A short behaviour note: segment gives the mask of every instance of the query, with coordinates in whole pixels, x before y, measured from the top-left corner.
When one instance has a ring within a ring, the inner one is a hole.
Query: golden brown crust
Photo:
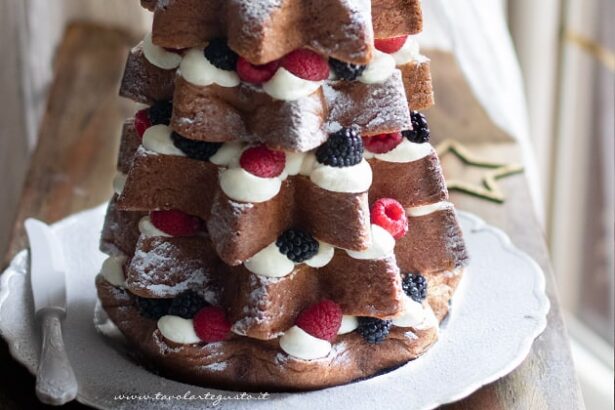
[[[120,87],[120,96],[128,98],[136,102],[152,105],[156,102],[170,100],[173,96],[175,77],[176,70],[164,70],[150,63],[145,57],[141,43],[131,50],[127,60],[126,65]]]
[[[435,104],[432,83],[430,67],[430,60],[425,58],[420,61],[412,61],[397,68],[401,71],[409,107],[413,111],[425,110]]]
[[[423,27],[422,8],[419,0],[372,0],[372,19],[375,38],[389,38],[403,35],[416,34],[421,32]]]

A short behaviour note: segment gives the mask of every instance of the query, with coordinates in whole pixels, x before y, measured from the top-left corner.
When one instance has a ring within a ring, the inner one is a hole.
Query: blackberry
[[[421,113],[417,111],[412,111],[411,116],[412,130],[408,130],[402,131],[403,136],[405,136],[410,142],[417,143],[425,143],[429,141],[430,137],[430,131],[428,123],[425,116]]]
[[[226,40],[221,38],[217,38],[210,41],[208,45],[204,50],[204,55],[211,64],[220,69],[228,71],[235,71],[238,59],[238,55],[228,47]]]
[[[428,285],[427,281],[424,276],[419,273],[408,273],[403,280],[402,285],[404,292],[416,302],[420,303],[427,297]]]
[[[189,158],[202,161],[208,161],[219,149],[222,145],[222,143],[214,143],[210,142],[193,140],[186,138],[175,132],[170,135],[174,145],[180,150],[186,154]]]
[[[392,325],[392,320],[382,320],[377,318],[367,317],[359,317],[358,319],[359,325],[357,330],[366,341],[371,344],[378,344],[385,340],[389,334],[389,331]]]
[[[366,65],[360,65],[348,63],[332,58],[329,59],[329,64],[331,68],[335,74],[339,79],[349,81],[353,81],[357,79],[362,74],[366,67]]]
[[[159,101],[149,108],[149,113],[148,113],[150,120],[152,126],[161,124],[168,125],[170,124],[172,113],[173,108],[172,101]]]
[[[178,316],[186,319],[190,319],[194,317],[196,313],[204,307],[208,306],[208,304],[201,295],[193,291],[187,291],[174,298],[170,306],[168,314]]]
[[[168,313],[169,308],[171,303],[171,299],[153,299],[138,297],[136,297],[137,306],[141,315],[146,318],[157,320]]]
[[[342,128],[341,130],[330,135],[327,141],[316,150],[316,157],[319,163],[335,167],[346,167],[355,165],[361,162],[363,158],[363,145],[361,137],[357,130],[350,128]]]
[[[276,245],[279,249],[281,253],[285,254],[290,260],[296,263],[300,263],[316,255],[319,249],[319,243],[307,232],[296,229],[289,229],[280,235],[276,241]]]

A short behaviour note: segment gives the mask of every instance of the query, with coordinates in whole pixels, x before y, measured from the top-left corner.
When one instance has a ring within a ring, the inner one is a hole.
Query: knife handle
[[[72,400],[76,397],[78,389],[76,378],[69,361],[65,349],[62,334],[61,321],[64,315],[63,311],[56,309],[44,309],[39,312],[39,316],[42,323],[42,332],[43,336],[41,353],[36,380],[36,393],[38,398],[44,403],[54,405],[62,405]]]

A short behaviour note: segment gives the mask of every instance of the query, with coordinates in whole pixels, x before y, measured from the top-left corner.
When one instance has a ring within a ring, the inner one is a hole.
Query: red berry
[[[197,312],[193,319],[193,324],[195,332],[199,338],[205,342],[215,342],[225,340],[229,335],[231,329],[231,325],[226,318],[225,312],[221,307],[209,306],[203,308]]]
[[[339,305],[330,300],[323,300],[308,307],[300,313],[296,320],[296,325],[309,334],[320,339],[331,341],[335,338],[340,328],[342,319],[342,311]]]
[[[402,134],[398,131],[397,133],[381,134],[369,137],[363,137],[363,144],[366,150],[375,154],[382,154],[388,152],[392,150],[400,144],[403,138]]]
[[[151,120],[149,114],[149,108],[138,111],[135,115],[134,124],[138,137],[142,139],[145,132],[151,125]]]
[[[371,222],[387,230],[395,239],[399,239],[406,235],[408,231],[408,220],[403,206],[396,200],[389,198],[381,198],[372,205],[371,212]]]
[[[260,145],[258,146],[252,147],[244,151],[240,158],[240,166],[249,173],[262,178],[273,178],[279,176],[284,170],[286,163],[286,157],[284,152],[271,150],[264,145]]]
[[[154,211],[150,212],[150,219],[153,225],[158,229],[172,236],[192,236],[202,229],[202,222],[198,217],[187,214],[177,210],[166,210],[164,211]]]
[[[303,79],[313,81],[321,81],[329,78],[329,66],[326,60],[318,54],[308,49],[298,49],[284,56],[281,61],[281,66],[296,76]]]
[[[375,48],[385,53],[394,53],[400,50],[403,46],[408,36],[407,35],[403,36],[395,37],[383,39],[375,39]]]
[[[238,74],[241,80],[253,84],[259,85],[267,81],[273,77],[279,67],[280,63],[279,61],[275,61],[262,65],[254,65],[252,64],[242,57],[239,57],[236,68]]]

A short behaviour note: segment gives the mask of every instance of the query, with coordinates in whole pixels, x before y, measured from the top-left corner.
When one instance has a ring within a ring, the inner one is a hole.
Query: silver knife
[[[30,218],[24,222],[30,245],[30,263],[31,283],[36,317],[40,321],[42,329],[42,346],[36,378],[36,392],[38,399],[47,404],[56,405],[62,405],[74,399],[78,391],[78,384],[65,350],[62,334],[62,321],[66,316],[66,283],[63,256],[61,246],[56,236],[48,225],[38,220]]]

